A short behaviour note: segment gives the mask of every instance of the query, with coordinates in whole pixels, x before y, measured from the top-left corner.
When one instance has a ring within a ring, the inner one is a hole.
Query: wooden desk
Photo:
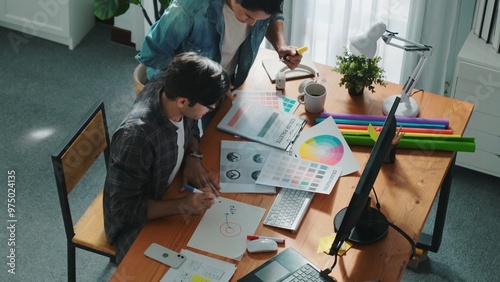
[[[440,187],[451,179],[451,169],[454,164],[455,153],[441,151],[414,149],[398,149],[395,164],[384,164],[374,185],[381,204],[381,209],[385,216],[417,241]],[[333,217],[342,208],[347,206],[371,151],[371,147],[351,146],[352,150],[361,167],[360,171],[340,178],[330,195],[316,194],[308,211],[296,234],[285,230],[259,225],[256,234],[286,238],[286,244],[278,246],[280,251],[287,247],[293,247],[321,269],[332,266],[333,258],[322,253],[316,253],[319,238],[333,233]],[[144,251],[151,243],[155,242],[177,251],[184,249],[202,217],[174,216],[148,222],[117,269],[111,280],[116,281],[138,280],[143,281],[159,281],[169,268],[143,256]],[[375,244],[364,246],[355,246],[344,256],[340,258],[331,275],[341,281],[365,281],[369,280],[398,281],[402,278],[411,252],[409,243],[398,233],[391,228],[387,236]],[[326,112],[382,115],[381,105],[386,96],[400,93],[402,86],[390,83],[387,87],[377,87],[374,94],[365,92],[364,96],[354,98],[349,96],[346,89],[338,87],[340,75],[331,71],[329,66],[317,64],[320,73],[319,80],[327,86],[328,92]],[[473,109],[473,104],[429,93],[420,93],[413,96],[420,106],[420,117],[445,118],[450,120],[450,125],[455,134],[463,134]],[[204,163],[217,179],[219,174],[220,140],[235,140],[234,136],[218,131],[215,127],[230,107],[230,103],[225,103],[207,129],[201,141],[200,150],[205,154]],[[263,68],[260,60],[265,57],[276,57],[275,52],[262,49],[242,89],[251,90],[275,90]],[[200,253],[237,264],[237,269],[231,281],[235,281],[272,257],[276,253],[245,254],[240,262],[197,250],[193,250]],[[222,194],[225,197],[268,209],[274,200],[275,195],[249,194]],[[297,97],[300,80],[287,82],[284,94],[291,97]],[[295,114],[308,118],[308,127],[313,126],[316,114],[307,114],[301,105]],[[167,193],[169,197],[179,196],[177,190],[173,188]]]

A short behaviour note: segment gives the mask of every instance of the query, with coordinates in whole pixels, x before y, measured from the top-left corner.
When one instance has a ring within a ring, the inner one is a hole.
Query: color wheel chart
[[[359,170],[359,165],[354,155],[335,122],[332,117],[329,117],[312,127],[302,131],[294,143],[293,148],[294,153],[301,158],[329,165],[333,165],[342,168],[342,176],[352,173]]]
[[[339,163],[342,159],[344,154],[344,148],[342,142],[337,137],[330,135],[320,135],[311,138],[302,143],[299,148],[299,154],[301,158],[330,165],[335,165]]]
[[[283,105],[280,92],[272,91],[242,91],[239,90],[232,92],[237,95],[236,100],[240,102],[244,101],[252,103],[266,106],[270,108],[275,109],[283,110]]]

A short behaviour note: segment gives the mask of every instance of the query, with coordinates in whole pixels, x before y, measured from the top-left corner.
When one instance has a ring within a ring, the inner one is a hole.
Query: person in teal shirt
[[[165,69],[176,54],[188,51],[193,51],[209,58],[221,64],[231,78],[232,87],[236,88],[243,84],[256,57],[262,40],[266,37],[278,53],[279,58],[285,58],[284,62],[293,70],[299,64],[302,56],[295,51],[296,47],[288,46],[284,36],[282,8],[283,0],[173,0],[160,19],[150,29],[136,58],[141,63],[148,67],[147,72],[148,80]]]

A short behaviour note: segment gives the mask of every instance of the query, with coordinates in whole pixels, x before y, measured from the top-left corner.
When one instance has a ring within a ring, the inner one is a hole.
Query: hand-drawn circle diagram
[[[223,236],[228,237],[236,237],[240,235],[242,231],[242,228],[240,224],[233,222],[231,222],[227,220],[228,214],[226,214],[226,221],[222,224],[220,226],[220,231]]]

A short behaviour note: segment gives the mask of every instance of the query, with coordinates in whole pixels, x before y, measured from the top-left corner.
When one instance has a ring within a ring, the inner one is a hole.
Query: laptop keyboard
[[[322,276],[320,272],[309,264],[306,264],[289,275],[289,276],[282,280],[279,281],[282,282],[328,282],[333,280],[329,279],[328,279]]]
[[[314,192],[285,188],[281,188],[266,217],[263,223],[265,225],[277,227],[290,230],[294,232],[297,230],[307,210],[314,195]]]

